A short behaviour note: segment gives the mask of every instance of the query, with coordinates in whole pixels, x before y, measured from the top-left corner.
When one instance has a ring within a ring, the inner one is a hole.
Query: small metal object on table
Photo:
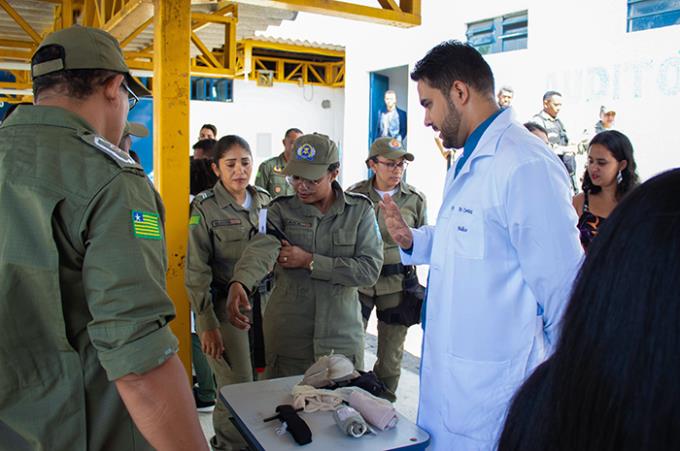
[[[398,413],[399,420],[395,428],[385,431],[377,431],[376,435],[368,434],[360,438],[353,438],[343,434],[334,421],[332,412],[299,413],[300,417],[307,423],[312,432],[312,442],[301,447],[297,445],[290,434],[276,435],[277,422],[262,422],[266,418],[271,417],[277,405],[292,403],[291,388],[301,380],[302,376],[290,377],[224,386],[220,390],[220,398],[232,414],[236,426],[254,450],[284,450],[326,451],[350,449],[354,451],[401,450],[424,450],[430,443],[429,434]]]

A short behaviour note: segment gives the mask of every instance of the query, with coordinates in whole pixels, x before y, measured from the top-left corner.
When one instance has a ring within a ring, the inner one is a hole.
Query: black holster
[[[402,300],[398,306],[383,310],[377,310],[377,318],[387,324],[391,324],[402,325],[408,327],[412,325],[420,323],[422,306],[425,296],[425,287],[419,284],[415,266],[404,266],[399,263],[394,265],[385,265],[380,275],[391,275],[396,274],[395,268],[391,268],[385,271],[387,267],[401,267],[404,275],[402,283]]]
[[[262,297],[269,293],[273,288],[273,272],[264,277],[258,286],[253,292],[251,299],[253,311],[253,326],[251,329],[251,334],[253,357],[253,366],[258,370],[263,370],[266,366],[264,334],[263,333],[263,318]]]

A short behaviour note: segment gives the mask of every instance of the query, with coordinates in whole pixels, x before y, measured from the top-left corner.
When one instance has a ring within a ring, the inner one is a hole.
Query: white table
[[[262,420],[276,414],[275,409],[278,405],[292,403],[291,388],[301,380],[302,376],[290,377],[224,386],[220,390],[220,397],[234,417],[235,424],[254,450],[296,450],[300,448],[289,433],[279,436],[275,431],[282,423],[277,419],[266,423]],[[299,412],[300,416],[308,425],[312,433],[312,442],[303,446],[305,451],[317,450],[321,451],[340,450],[365,451],[388,450],[424,450],[430,442],[429,435],[423,430],[400,414],[397,426],[391,430],[380,431],[376,434],[367,434],[360,438],[353,438],[343,434],[334,421],[332,412],[319,412],[311,413]]]

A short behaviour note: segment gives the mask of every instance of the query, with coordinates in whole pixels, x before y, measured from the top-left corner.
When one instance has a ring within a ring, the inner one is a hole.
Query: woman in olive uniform
[[[357,369],[363,369],[364,336],[357,287],[375,284],[383,261],[383,247],[371,202],[364,195],[345,193],[336,180],[339,170],[338,147],[325,135],[313,134],[299,137],[294,144],[294,155],[283,170],[297,194],[275,198],[268,209],[267,232],[251,240],[237,264],[230,284],[228,306],[232,325],[248,330],[250,322],[242,310],[249,310],[247,294],[275,263],[276,284],[264,317],[264,331],[267,360],[267,378],[301,374],[319,357],[333,352],[343,354],[353,360]]]
[[[232,275],[233,269],[249,239],[257,231],[259,210],[271,200],[266,190],[249,185],[253,163],[251,150],[247,142],[238,136],[228,135],[218,141],[214,150],[212,168],[219,179],[213,188],[198,194],[192,203],[190,221],[186,273],[186,285],[192,307],[196,315],[196,325],[203,350],[216,377],[218,388],[228,384],[253,381],[253,371],[248,333],[236,328],[229,323],[226,311],[227,284]],[[216,436],[210,440],[214,449],[240,449],[244,443],[230,421],[228,412],[222,403],[218,403],[212,416]],[[265,271],[256,283],[266,276]]]
[[[365,327],[374,307],[377,309],[378,323],[378,337],[377,360],[373,369],[375,373],[385,384],[390,391],[384,396],[394,402],[400,374],[405,340],[409,326],[419,321],[419,309],[413,306],[414,300],[404,294],[404,276],[415,277],[415,267],[401,265],[398,246],[388,233],[383,215],[376,209],[380,230],[384,240],[384,262],[379,279],[375,285],[359,288],[359,295]],[[406,152],[399,141],[392,138],[387,137],[378,139],[372,144],[366,164],[374,173],[372,177],[350,187],[348,191],[364,194],[371,199],[376,207],[385,194],[389,194],[399,207],[404,218],[410,227],[418,228],[426,223],[426,201],[424,195],[412,186],[405,183],[403,177],[406,165],[415,158],[411,153]]]

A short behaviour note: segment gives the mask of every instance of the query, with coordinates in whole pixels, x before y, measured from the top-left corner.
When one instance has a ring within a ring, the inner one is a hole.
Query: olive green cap
[[[37,51],[49,45],[57,46],[59,50],[53,59],[45,61],[35,62],[35,54],[31,63],[31,72],[34,79],[46,75],[66,70],[76,70],[81,69],[114,71],[125,75],[129,87],[138,97],[149,96],[150,92],[132,77],[126,64],[118,41],[111,34],[99,29],[74,25],[68,28],[51,33],[41,43]]]
[[[315,133],[313,134],[303,135],[296,139],[293,146],[294,151],[292,157],[283,170],[284,175],[298,176],[310,180],[315,180],[320,178],[327,173],[328,165],[339,162],[339,155],[337,146],[328,136],[321,134]]]
[[[386,137],[382,137],[375,140],[371,146],[369,156],[366,162],[368,162],[372,157],[382,156],[388,159],[397,160],[403,157],[405,160],[412,161],[414,160],[414,155],[407,152],[402,146],[401,142],[394,138]]]
[[[148,136],[149,132],[147,128],[142,123],[134,122],[126,122],[123,133],[123,137],[127,135],[130,135],[142,138]]]

